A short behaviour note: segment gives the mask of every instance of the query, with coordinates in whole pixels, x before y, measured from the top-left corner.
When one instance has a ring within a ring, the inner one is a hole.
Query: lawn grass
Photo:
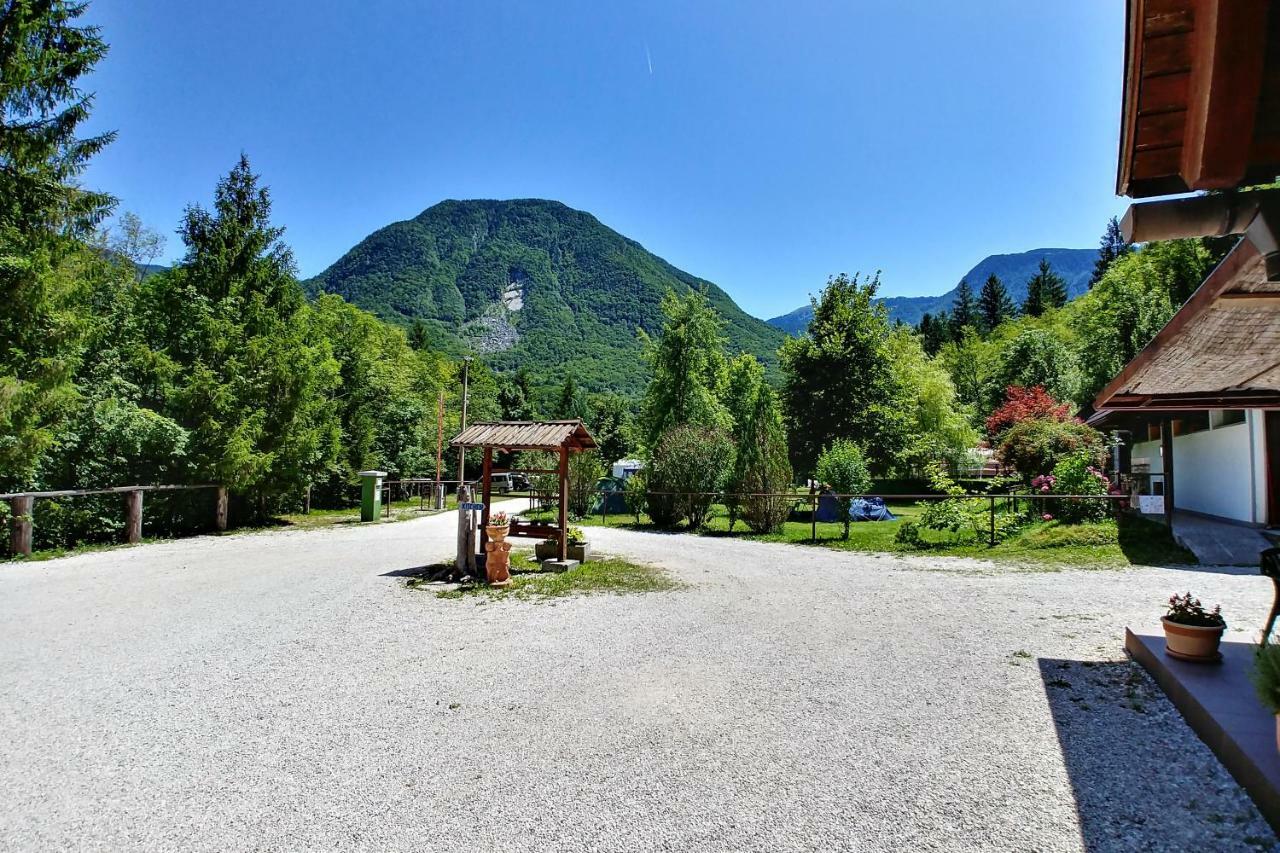
[[[1095,568],[1122,567],[1132,565],[1183,565],[1196,563],[1194,555],[1174,542],[1164,525],[1138,517],[1127,517],[1119,524],[1113,520],[1068,525],[1054,520],[1026,523],[1013,535],[992,548],[984,536],[976,538],[970,530],[956,534],[919,528],[923,546],[915,549],[894,541],[903,521],[919,522],[923,509],[915,502],[890,500],[886,503],[897,519],[893,521],[852,523],[847,541],[841,538],[842,526],[836,522],[817,522],[815,533],[809,521],[789,520],[781,531],[769,534],[754,534],[739,521],[731,533],[727,513],[722,505],[713,506],[713,515],[697,535],[795,544],[859,552],[972,557],[1049,570],[1072,567]],[[610,515],[603,519],[599,514],[573,522],[584,527],[605,526],[639,530],[655,530],[647,515],[637,524],[633,515]]]
[[[436,589],[436,597],[443,599],[483,598],[488,600],[557,598],[574,595],[609,594],[633,594],[666,591],[684,586],[664,570],[610,556],[600,556],[565,572],[544,571],[531,553],[511,552],[511,585],[503,588],[468,582],[446,589]],[[452,567],[452,562],[424,568],[421,576],[409,579],[406,585],[411,588],[430,589],[438,583],[432,579],[448,572]]]

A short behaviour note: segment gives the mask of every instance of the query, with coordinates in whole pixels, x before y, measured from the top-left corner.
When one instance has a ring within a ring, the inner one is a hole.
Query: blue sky
[[[111,192],[169,238],[169,259],[182,253],[174,230],[187,203],[208,203],[215,183],[243,149],[274,192],[275,213],[305,277],[319,272],[371,231],[448,198],[550,197],[587,211],[683,269],[722,285],[748,311],[766,318],[801,305],[832,273],[882,270],[884,295],[941,294],[984,255],[1048,246],[1095,246],[1108,218],[1124,209],[1113,193],[1123,46],[1123,4],[1117,0],[945,2],[598,2],[408,2],[95,0],[87,18],[102,25],[112,51],[87,84],[97,95],[93,126],[118,130],[119,140],[92,164],[85,183]]]

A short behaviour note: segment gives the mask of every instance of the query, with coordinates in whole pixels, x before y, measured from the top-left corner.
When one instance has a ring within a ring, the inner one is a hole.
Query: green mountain
[[[771,373],[777,370],[776,350],[785,335],[742,311],[722,289],[675,267],[586,214],[553,200],[448,200],[432,206],[411,220],[393,223],[368,236],[317,277],[304,283],[309,293],[332,292],[384,319],[407,326],[420,319],[428,326],[430,345],[453,352],[475,352],[498,371],[526,368],[542,387],[558,384],[569,374],[587,390],[638,394],[648,377],[636,331],[655,334],[661,330],[660,301],[667,290],[703,289],[723,320],[731,351],[757,354]]]

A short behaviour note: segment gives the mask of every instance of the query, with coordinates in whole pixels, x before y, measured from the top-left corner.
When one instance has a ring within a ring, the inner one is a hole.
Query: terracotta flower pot
[[[1185,625],[1162,618],[1166,639],[1166,653],[1177,659],[1198,662],[1215,662],[1221,659],[1219,645],[1226,625],[1209,627]]]
[[[486,527],[486,533],[489,539],[495,542],[500,542],[504,541],[509,531],[509,525],[497,526],[490,525]]]

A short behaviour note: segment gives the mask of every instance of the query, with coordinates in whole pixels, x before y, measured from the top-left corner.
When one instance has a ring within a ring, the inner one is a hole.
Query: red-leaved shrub
[[[1010,385],[1006,390],[1005,402],[998,407],[987,419],[986,426],[988,433],[993,437],[998,437],[1012,427],[1021,422],[1035,420],[1046,420],[1064,422],[1071,420],[1070,405],[1057,400],[1039,385],[1026,388],[1016,385]]]

